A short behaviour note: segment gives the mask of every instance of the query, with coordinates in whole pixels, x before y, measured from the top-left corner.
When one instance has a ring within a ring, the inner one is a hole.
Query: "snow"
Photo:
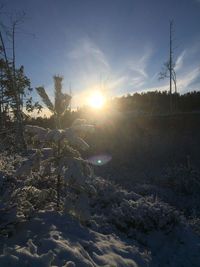
[[[25,222],[16,228],[16,233],[9,238],[0,239],[1,252],[0,259],[0,267],[8,266],[19,267],[44,267],[48,267],[52,266],[57,267],[71,266],[82,267],[106,266],[129,267],[157,267],[164,266],[174,267],[181,266],[185,267],[193,266],[199,267],[200,257],[199,249],[200,239],[191,232],[189,228],[178,228],[167,234],[160,231],[154,231],[148,235],[138,233],[137,240],[129,239],[122,235],[116,235],[116,233],[104,234],[93,230],[85,226],[81,226],[76,220],[69,216],[53,211],[40,211],[35,218]]]
[[[33,168],[34,169],[38,169],[39,165],[40,166],[41,153],[39,150],[37,151],[28,159],[24,160],[20,166],[16,171],[16,177],[26,176],[30,175],[30,174]]]
[[[33,141],[35,142],[36,141],[41,143],[46,142],[57,142],[66,138],[70,145],[75,146],[82,150],[87,150],[90,146],[79,136],[81,133],[94,132],[94,126],[92,125],[85,124],[84,120],[77,120],[77,122],[75,121],[73,125],[69,128],[64,129],[66,130],[55,129],[51,130],[36,126],[28,125],[27,124],[25,128],[27,133],[31,136],[33,136]]]
[[[6,240],[1,240],[1,247],[4,243],[4,248],[0,257],[0,266],[8,266],[23,267],[28,266],[32,267],[39,266],[74,266],[78,267],[109,266],[146,266],[146,257],[140,253],[137,247],[126,243],[113,234],[109,235],[104,235],[82,226],[75,220],[68,216],[51,211],[47,212],[40,212],[37,217],[26,222],[17,230],[15,235]],[[5,248],[5,243],[7,247]]]
[[[62,139],[63,134],[63,130],[54,129],[54,130],[49,131],[47,135],[46,136],[46,141],[52,141],[57,142]]]
[[[184,168],[168,171],[165,176],[158,178],[159,186],[138,184],[133,191],[124,189],[112,182],[96,176],[88,163],[93,164],[99,160],[95,157],[84,161],[74,146],[85,151],[90,146],[80,137],[87,132],[91,133],[94,129],[93,125],[88,125],[85,120],[77,119],[71,127],[64,130],[48,130],[35,126],[27,126],[26,130],[33,137],[34,145],[40,143],[38,149],[31,149],[25,157],[17,155],[0,154],[0,267],[97,267],[185,267],[200,267],[200,219],[187,217],[181,212],[181,208],[185,209],[185,202],[188,201],[188,209],[194,209],[192,203],[197,203],[199,191],[199,173],[186,170]],[[106,163],[111,159],[106,156],[100,159]],[[59,209],[57,205],[58,191],[60,198]],[[58,188],[58,176],[60,180],[60,192]],[[178,193],[184,195],[180,197],[174,195]],[[195,210],[199,210],[198,204]]]
[[[61,213],[50,208],[45,210],[35,211],[33,216],[16,224],[8,238],[1,233],[0,238],[0,267],[8,266],[19,267],[53,266],[58,267],[74,266],[79,267],[108,267],[112,266],[121,267],[131,266],[142,267],[174,267],[178,266],[187,267],[193,266],[199,267],[200,259],[200,237],[192,231],[189,225],[181,222],[171,227],[169,219],[175,215],[179,221],[178,214],[172,212],[169,206],[157,200],[142,197],[134,192],[128,192],[115,186],[111,183],[100,178],[92,178],[93,182],[90,179],[90,186],[95,188],[96,192],[93,197],[93,205],[92,214],[89,220],[84,219],[82,224],[74,217],[65,211]],[[79,196],[79,216],[81,217],[81,211],[88,210],[88,200],[85,194]],[[43,192],[38,189],[34,194],[36,203],[42,199],[38,196]],[[136,220],[138,224],[135,229],[130,227],[130,223]],[[126,231],[122,231],[117,227],[124,222]],[[0,209],[6,220],[2,206]],[[9,210],[7,215],[12,215]],[[23,201],[28,197],[24,196],[24,200]],[[14,208],[12,212],[16,212]]]

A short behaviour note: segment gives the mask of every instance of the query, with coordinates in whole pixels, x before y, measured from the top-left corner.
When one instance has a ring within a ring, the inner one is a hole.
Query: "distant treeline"
[[[106,105],[108,109],[110,108],[122,112],[134,112],[137,114],[147,114],[151,115],[167,114],[171,112],[175,113],[182,112],[200,112],[200,91],[196,91],[190,92],[183,94],[175,94],[171,95],[167,92],[153,91],[155,92],[150,92],[129,94],[125,96],[116,97],[108,101]],[[69,127],[73,120],[77,118],[84,117],[87,113],[89,108],[83,107],[71,112],[69,110],[62,116],[61,121],[62,128]],[[53,115],[49,118],[45,117],[31,118],[27,119],[29,123],[34,124],[45,127],[52,128],[54,127],[54,117]]]
[[[121,97],[117,97],[112,100],[110,104],[115,108],[120,111],[134,111],[140,113],[150,113],[155,114],[173,112],[187,112],[200,111],[200,91],[195,91],[186,93],[182,95],[178,93],[170,95],[167,91],[162,92],[158,91],[152,92],[147,92],[139,94],[139,93],[130,94]]]

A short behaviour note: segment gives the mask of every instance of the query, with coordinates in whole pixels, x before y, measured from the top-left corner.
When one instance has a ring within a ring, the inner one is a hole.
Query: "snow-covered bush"
[[[78,206],[85,204],[85,208],[81,209],[88,213],[88,206],[86,209],[87,197],[87,191],[85,185],[87,178],[92,173],[87,162],[82,159],[78,150],[86,150],[90,146],[80,137],[82,133],[90,132],[94,131],[94,127],[86,123],[86,121],[78,119],[73,123],[71,127],[64,130],[55,129],[53,130],[45,129],[40,127],[28,125],[26,127],[26,132],[32,137],[34,142],[36,141],[40,148],[40,152],[36,151],[31,157],[17,172],[22,176],[24,170],[25,174],[31,171],[32,173],[35,166],[40,166],[40,172],[44,180],[47,176],[51,180],[56,180],[56,184],[57,198],[57,207],[65,205],[65,210],[74,214],[78,215],[79,218],[88,217],[88,215],[83,217],[83,212]],[[75,206],[80,211],[75,211]],[[49,146],[49,148],[45,148],[45,146]]]
[[[49,267],[52,266],[51,264],[54,258],[54,254],[50,249],[47,254],[38,255],[37,252],[37,248],[34,244],[30,238],[27,243],[27,247],[20,247],[20,246],[16,248],[4,247],[2,256],[1,254],[0,257],[0,266],[13,266],[17,267],[26,266]]]
[[[79,120],[70,128],[63,130],[50,130],[35,126],[26,126],[26,130],[28,137],[32,136],[34,149],[30,147],[27,156],[11,155],[4,153],[0,155],[0,211],[1,215],[0,222],[0,229],[2,234],[8,234],[8,227],[10,230],[10,225],[14,226],[15,224],[32,216],[39,210],[58,209],[72,214],[84,222],[89,219],[89,200],[88,196],[91,192],[90,188],[86,182],[88,178],[92,175],[91,169],[86,161],[82,159],[80,153],[75,147],[84,150],[88,148],[88,144],[78,135],[81,133],[81,126],[84,132],[95,128],[84,121]],[[9,212],[13,216],[8,216]]]
[[[98,209],[107,209],[107,207],[109,211],[111,205],[115,204],[119,205],[123,199],[131,200],[138,200],[141,196],[137,194],[132,191],[128,192],[112,182],[104,179],[101,177],[96,177],[92,179],[91,184],[95,189],[98,193],[94,195],[93,204]]]
[[[130,236],[134,231],[148,232],[156,230],[163,230],[168,231],[172,230],[174,226],[181,222],[181,216],[176,209],[163,202],[151,197],[143,197],[133,192],[128,192],[119,188],[111,183],[104,180],[96,178],[94,184],[97,191],[97,195],[93,199],[93,217],[97,224],[104,224],[108,223],[114,226],[118,229]]]
[[[157,230],[164,230],[168,231],[172,230],[175,225],[180,221],[179,213],[172,207],[165,203],[159,201],[155,201],[149,198],[141,198],[137,201],[129,200],[123,200],[119,206],[113,206],[109,221],[110,219],[115,226],[128,234],[134,230],[138,230],[143,232],[147,232]]]
[[[200,174],[197,170],[192,168],[188,169],[188,167],[184,166],[174,166],[176,167],[166,169],[162,178],[163,179],[158,179],[158,183],[163,186],[169,187],[173,190],[179,192],[179,193],[188,194],[200,193]]]

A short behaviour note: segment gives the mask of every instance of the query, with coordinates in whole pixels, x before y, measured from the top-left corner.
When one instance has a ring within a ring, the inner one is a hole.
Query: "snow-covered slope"
[[[148,254],[141,253],[136,245],[121,240],[114,234],[104,235],[82,226],[75,220],[66,215],[64,216],[53,211],[47,212],[40,212],[37,217],[21,225],[16,229],[16,233],[8,239],[1,239],[1,247],[5,246],[0,257],[0,267],[8,266],[17,267],[23,267],[28,266],[32,267],[47,266],[89,267],[96,266],[124,266],[131,267],[142,266],[147,266],[146,262],[148,258]]]
[[[2,249],[0,257],[0,267],[44,267],[54,266],[63,267],[88,267],[92,266],[117,267],[161,267],[168,266],[173,267],[177,266],[188,267],[194,266],[199,267],[200,261],[200,239],[192,233],[190,229],[181,227],[175,229],[169,233],[165,233],[161,231],[155,231],[148,234],[137,233],[137,241],[127,238],[121,234],[112,233],[105,235],[95,231],[85,226],[81,226],[76,220],[66,215],[62,215],[54,211],[48,211],[44,212],[40,211],[36,217],[19,225],[16,229],[16,233],[9,238],[1,239],[0,245]]]
[[[73,188],[63,182],[63,189],[61,197],[61,207],[58,208],[55,191],[56,187],[56,176],[52,174],[45,176],[43,169],[34,168],[24,175],[16,175],[18,169],[30,160],[16,155],[10,156],[3,154],[0,158],[0,267],[93,267],[168,267],[200,267],[200,237],[191,230],[189,218],[185,217],[176,208],[161,200],[156,196],[142,195],[142,187],[138,188],[137,193],[123,189],[112,182],[92,174],[85,177],[84,188],[81,183],[80,191],[76,192],[79,184],[75,183]],[[84,171],[83,167],[78,164],[72,169]],[[197,232],[200,225],[194,218],[193,222]],[[32,162],[37,161],[38,153],[31,156]],[[73,159],[79,163],[85,162],[79,158]],[[77,174],[79,179],[87,171]],[[84,199],[83,189],[87,193]],[[75,198],[75,204],[71,201]],[[87,212],[88,216],[84,217]]]

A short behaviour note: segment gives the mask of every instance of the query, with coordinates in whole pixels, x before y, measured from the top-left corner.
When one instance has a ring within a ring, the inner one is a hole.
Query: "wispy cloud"
[[[136,57],[128,61],[127,65],[128,69],[129,77],[128,81],[129,85],[138,89],[142,87],[146,83],[149,78],[149,73],[148,75],[147,69],[148,65],[153,53],[153,49],[150,46],[145,48],[143,54],[138,57],[140,58]]]
[[[128,66],[130,69],[132,71],[136,73],[145,78],[148,78],[147,69],[146,71],[147,65],[148,63],[153,53],[153,52],[152,48],[148,47],[145,50],[143,55],[141,55],[141,58],[135,58],[128,62]]]
[[[128,77],[126,75],[114,77],[111,79],[110,79],[106,85],[107,86],[110,91],[111,89],[111,91],[124,85],[128,81]]]
[[[183,66],[183,63],[185,58],[186,52],[186,50],[184,50],[178,57],[175,64],[175,71],[179,71]]]
[[[88,38],[83,38],[85,39],[81,39],[78,43],[68,54],[69,58],[74,59],[72,60],[77,60],[87,65],[89,64],[96,63],[98,67],[99,65],[107,71],[110,70],[110,66],[107,60],[105,55],[101,49],[93,42]]]
[[[186,88],[189,89],[188,87],[192,85],[197,79],[200,75],[200,67],[197,67],[193,69],[184,75],[183,75],[177,80],[177,84],[179,91],[184,91]]]
[[[177,87],[179,92],[185,92],[193,89],[193,85],[198,82],[198,81],[200,77],[200,62],[199,64],[200,56],[199,58],[200,49],[199,45],[196,44],[199,42],[194,42],[183,51],[182,52],[178,57],[176,63],[176,68],[175,68],[177,75]]]

